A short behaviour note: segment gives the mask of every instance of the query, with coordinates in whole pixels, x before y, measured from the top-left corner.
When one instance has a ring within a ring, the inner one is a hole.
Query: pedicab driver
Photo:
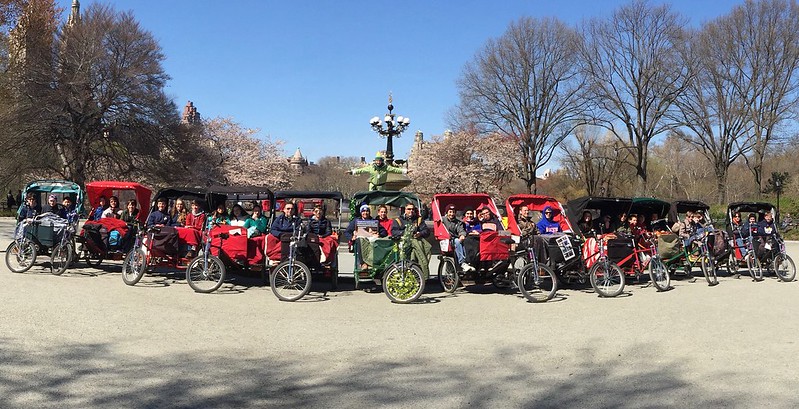
[[[453,243],[456,257],[458,264],[460,264],[463,271],[471,271],[475,269],[466,262],[465,254],[463,246],[463,243],[466,237],[466,232],[464,224],[462,221],[456,218],[456,208],[453,204],[446,207],[446,214],[442,222],[450,235]]]
[[[424,220],[418,215],[416,207],[411,203],[407,203],[404,208],[404,213],[399,217],[395,219],[392,225],[392,237],[397,238],[402,237],[406,229],[413,229],[413,239],[411,243],[412,248],[411,252],[411,256],[421,267],[425,280],[429,277],[429,265],[432,247],[430,243],[425,239],[431,234]]]
[[[380,190],[384,190],[384,186],[387,181],[388,173],[404,174],[407,173],[407,169],[395,167],[386,164],[382,152],[377,152],[373,162],[374,163],[363,167],[350,170],[348,173],[353,175],[366,174],[370,175],[369,182],[369,191]]]

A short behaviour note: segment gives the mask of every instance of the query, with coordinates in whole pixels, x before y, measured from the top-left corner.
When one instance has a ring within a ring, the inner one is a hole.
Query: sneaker
[[[467,263],[465,262],[461,264],[461,267],[464,272],[474,271],[476,269]]]

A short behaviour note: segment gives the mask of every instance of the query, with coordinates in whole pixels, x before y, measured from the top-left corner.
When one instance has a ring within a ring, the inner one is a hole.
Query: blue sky
[[[396,158],[407,157],[416,129],[424,132],[426,139],[447,129],[448,113],[458,102],[456,83],[462,68],[489,39],[502,35],[509,23],[523,16],[554,16],[574,26],[587,18],[607,16],[613,9],[627,2],[594,0],[425,1],[419,0],[397,2],[371,1],[131,0],[114,0],[110,3],[119,11],[132,11],[143,27],[158,39],[166,56],[165,70],[172,78],[166,90],[180,108],[191,99],[204,118],[231,117],[246,127],[261,129],[261,135],[284,141],[287,155],[299,147],[311,162],[325,156],[371,156],[386,145],[369,127],[369,118],[385,115],[388,93],[393,92],[395,113],[412,118],[409,130],[393,144]],[[741,1],[681,0],[670,3],[695,25],[725,13]],[[57,0],[67,14],[72,0]],[[97,0],[81,0],[82,9]]]

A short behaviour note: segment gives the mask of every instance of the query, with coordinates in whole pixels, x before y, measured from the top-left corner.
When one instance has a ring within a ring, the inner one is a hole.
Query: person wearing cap
[[[22,206],[20,208],[18,212],[18,221],[22,221],[29,218],[33,218],[38,215],[42,213],[42,208],[37,202],[36,196],[32,194],[28,194],[26,198],[26,203]]]
[[[362,204],[359,208],[359,212],[360,216],[350,221],[344,233],[344,237],[348,242],[353,240],[359,225],[363,226],[365,221],[374,220],[371,215],[371,210],[368,204]],[[371,233],[376,233],[378,237],[386,237],[388,234],[385,228],[378,222],[373,232],[371,228],[366,229]]]
[[[61,208],[57,202],[57,198],[54,194],[48,195],[48,202],[43,206],[42,211],[44,213],[52,213],[61,217],[65,219],[65,214],[63,213]]]
[[[387,237],[387,230],[375,219],[371,218],[371,210],[368,204],[362,204],[359,208],[360,216],[352,220],[349,224],[344,233],[344,237],[349,243],[353,244],[357,242],[357,246],[352,247],[358,251],[358,255],[361,262],[360,270],[367,270],[373,266],[373,251],[372,244],[369,239],[359,234],[363,230],[372,235],[376,234],[379,237]],[[375,287],[365,289],[368,291],[373,291]],[[356,241],[353,236],[358,236]]]
[[[463,246],[463,242],[466,238],[466,232],[464,224],[462,221],[456,218],[456,207],[451,204],[447,206],[445,216],[442,220],[442,223],[445,227],[450,235],[456,255],[456,260],[464,272],[473,271],[474,267],[467,263]]]
[[[384,190],[385,183],[387,182],[388,173],[404,174],[407,173],[407,169],[396,167],[386,164],[382,153],[378,151],[372,164],[349,170],[348,173],[354,175],[365,174],[369,174],[369,191],[380,190]]]
[[[410,228],[412,231],[412,236],[414,240],[411,240],[411,259],[415,260],[420,266],[426,280],[429,276],[429,264],[431,256],[432,248],[431,244],[427,241],[430,231],[425,222],[419,215],[416,206],[412,203],[407,203],[404,207],[404,213],[399,217],[394,219],[391,230],[393,238],[401,238]]]

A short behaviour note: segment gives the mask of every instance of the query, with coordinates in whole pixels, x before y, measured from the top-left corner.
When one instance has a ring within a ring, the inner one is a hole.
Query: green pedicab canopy
[[[350,202],[350,221],[359,215],[357,208],[362,204],[367,204],[371,206],[380,205],[384,205],[396,207],[400,207],[410,203],[414,204],[419,210],[421,207],[421,200],[414,194],[409,192],[397,191],[365,191],[355,193]]]

